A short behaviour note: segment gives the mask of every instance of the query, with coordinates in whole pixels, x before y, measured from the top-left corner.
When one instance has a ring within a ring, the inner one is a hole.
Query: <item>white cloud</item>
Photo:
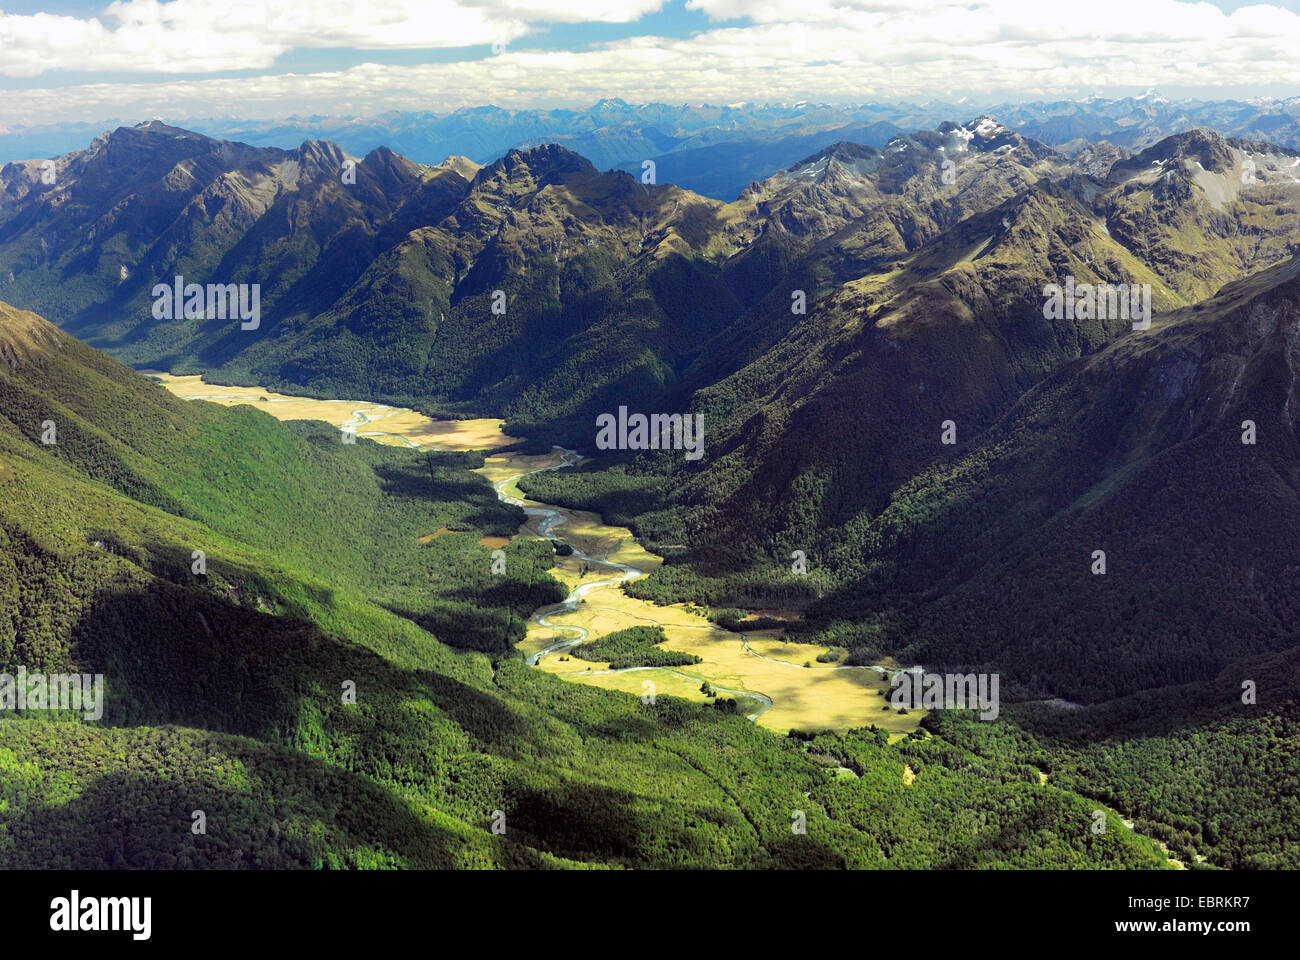
[[[293,4],[260,0],[170,0],[113,0],[98,17],[88,18],[44,14],[18,15],[0,13],[0,76],[29,77],[53,70],[147,73],[192,73],[269,68],[280,55],[292,49],[332,47],[370,49],[434,48],[508,43],[533,31],[535,24],[569,22],[630,22],[663,6],[664,0],[585,0],[580,6],[564,0],[481,0],[471,3],[443,0],[314,0]]]
[[[1300,85],[1300,17],[1275,5],[1258,5],[1227,14],[1210,4],[1177,0],[1088,0],[1086,18],[1078,7],[1017,0],[907,0],[689,0],[690,5],[720,20],[748,13],[756,23],[710,29],[682,39],[640,35],[581,51],[512,50],[479,60],[409,66],[363,65],[332,72],[168,81],[154,77],[130,84],[88,84],[45,90],[12,91],[0,104],[0,118],[10,123],[123,116],[204,116],[238,111],[249,118],[295,112],[372,113],[390,109],[443,109],[490,102],[508,106],[585,105],[606,95],[638,102],[818,101],[945,97],[1016,89],[1033,96],[1127,87]],[[111,7],[118,25],[113,42],[97,40],[96,26],[66,18],[29,18],[24,50],[37,61],[64,42],[83,45],[86,64],[130,62],[153,70],[192,69],[195,55],[209,62],[270,63],[279,51],[298,46],[427,46],[435,34],[442,43],[508,42],[535,24],[564,16],[569,0],[487,0],[475,7],[425,0],[409,22],[403,0],[358,4],[321,0],[288,17],[285,8],[239,0],[212,9],[184,0],[161,6],[151,0],[135,0]],[[660,0],[594,0],[584,15],[629,20],[660,5]],[[140,41],[161,31],[200,45],[142,49]],[[40,40],[52,20],[60,21],[57,37]],[[251,33],[230,29],[229,24],[263,24]],[[184,18],[158,19],[180,8]]]

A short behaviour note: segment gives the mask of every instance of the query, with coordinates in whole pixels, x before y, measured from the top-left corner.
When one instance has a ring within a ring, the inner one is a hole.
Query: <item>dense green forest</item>
[[[669,667],[699,663],[701,658],[695,655],[659,649],[655,646],[667,639],[662,627],[656,625],[652,627],[644,626],[632,627],[610,633],[596,641],[579,644],[568,651],[574,656],[584,660],[609,663],[611,669],[620,669],[636,666]]]
[[[1296,761],[1300,722],[1300,655],[1293,651],[1240,662],[1213,678],[1076,709],[1038,702],[1013,706],[994,724],[982,723],[961,712],[935,711],[922,724],[939,738],[983,757],[1033,766],[1048,775],[1048,782],[1126,812],[1139,831],[1162,840],[1179,859],[1238,869],[1300,869],[1300,849],[1295,840],[1295,825],[1300,814],[1300,772]],[[1245,682],[1253,685],[1247,697]]]

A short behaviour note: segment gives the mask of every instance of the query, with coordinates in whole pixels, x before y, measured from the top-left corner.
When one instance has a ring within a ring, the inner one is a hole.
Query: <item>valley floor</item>
[[[402,446],[452,451],[491,449],[515,443],[519,439],[502,433],[503,420],[490,418],[467,420],[436,420],[409,409],[361,401],[325,400],[274,393],[261,387],[222,386],[204,382],[200,375],[184,376],[146,370],[141,372],[156,379],[175,395],[187,400],[200,399],[224,405],[251,404],[281,420],[319,420],[340,428],[350,425],[358,436]]]
[[[652,693],[704,702],[710,699],[701,688],[706,683],[719,693],[736,697],[741,710],[761,726],[782,734],[792,729],[848,729],[874,725],[898,738],[917,729],[925,711],[900,714],[888,706],[888,673],[898,665],[840,666],[817,662],[827,647],[784,642],[775,629],[738,634],[718,627],[688,605],[661,606],[623,594],[621,582],[646,575],[663,561],[643,548],[627,528],[604,524],[597,514],[524,499],[516,484],[527,473],[567,467],[577,456],[557,449],[546,455],[529,455],[512,452],[487,457],[479,473],[492,482],[500,497],[523,507],[529,515],[516,536],[561,539],[575,548],[574,555],[558,557],[552,575],[572,591],[565,603],[535,612],[520,649],[531,665],[564,678],[642,696]],[[231,387],[204,383],[201,377],[148,372],[176,396],[228,405],[251,404],[281,420],[317,419],[337,427],[352,426],[358,436],[393,445],[435,450],[488,450],[517,442],[501,432],[502,420],[438,421],[408,409],[359,401],[314,399],[274,393],[259,387]],[[608,665],[565,657],[564,650],[632,626],[661,625],[668,637],[661,649],[700,656],[699,664],[671,668],[637,667],[614,670]]]
[[[663,561],[640,546],[627,528],[607,525],[596,514],[525,500],[514,483],[526,473],[563,466],[559,451],[543,457],[508,454],[490,457],[481,472],[506,496],[532,513],[519,534],[523,536],[558,536],[576,548],[573,556],[559,557],[553,575],[572,591],[565,605],[535,614],[520,649],[540,668],[565,678],[643,696],[649,693],[679,696],[703,702],[709,699],[701,689],[704,682],[721,693],[737,696],[742,709],[761,725],[783,734],[792,729],[826,728],[840,730],[873,725],[900,736],[915,730],[925,712],[916,710],[901,715],[887,705],[889,666],[838,666],[816,662],[827,647],[784,642],[776,629],[740,634],[717,627],[688,604],[662,606],[626,595],[618,586],[659,566]],[[611,670],[611,665],[563,657],[565,649],[633,626],[661,626],[669,638],[660,648],[699,656],[702,663],[672,668],[640,667]],[[610,577],[610,571],[629,570],[633,576]]]

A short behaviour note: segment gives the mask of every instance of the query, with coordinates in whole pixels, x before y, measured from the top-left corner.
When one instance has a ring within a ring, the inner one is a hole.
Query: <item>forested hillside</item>
[[[550,543],[517,537],[508,548],[508,576],[494,578],[480,537],[512,533],[522,516],[467,469],[471,455],[428,455],[341,439],[321,423],[282,424],[254,409],[187,403],[28,313],[0,305],[0,611],[0,669],[103,672],[108,706],[100,722],[30,710],[0,718],[0,862],[8,867],[813,866],[1162,866],[1152,844],[1117,825],[1101,836],[1090,831],[1094,803],[1075,793],[1033,783],[1018,764],[941,756],[905,786],[906,751],[865,730],[853,736],[856,779],[841,779],[797,739],[778,738],[739,717],[664,696],[651,703],[550,678],[507,650],[521,616],[552,598]],[[420,534],[444,526],[464,531],[421,542]],[[807,834],[791,832],[795,810],[806,816]],[[203,550],[207,572],[195,573],[195,550]],[[207,833],[190,830],[201,809]]]

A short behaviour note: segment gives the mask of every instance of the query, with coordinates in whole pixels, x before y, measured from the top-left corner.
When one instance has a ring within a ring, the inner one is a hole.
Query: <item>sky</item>
[[[1155,88],[1170,97],[1294,96],[1300,94],[1300,0],[1253,3],[1225,0],[597,0],[122,0],[107,4],[74,0],[0,0],[0,126],[31,126],[70,121],[201,117],[370,116],[390,110],[443,112],[487,103],[516,108],[584,107],[603,97],[672,103],[852,103],[938,99],[1035,100],[1049,97],[1120,96]]]

